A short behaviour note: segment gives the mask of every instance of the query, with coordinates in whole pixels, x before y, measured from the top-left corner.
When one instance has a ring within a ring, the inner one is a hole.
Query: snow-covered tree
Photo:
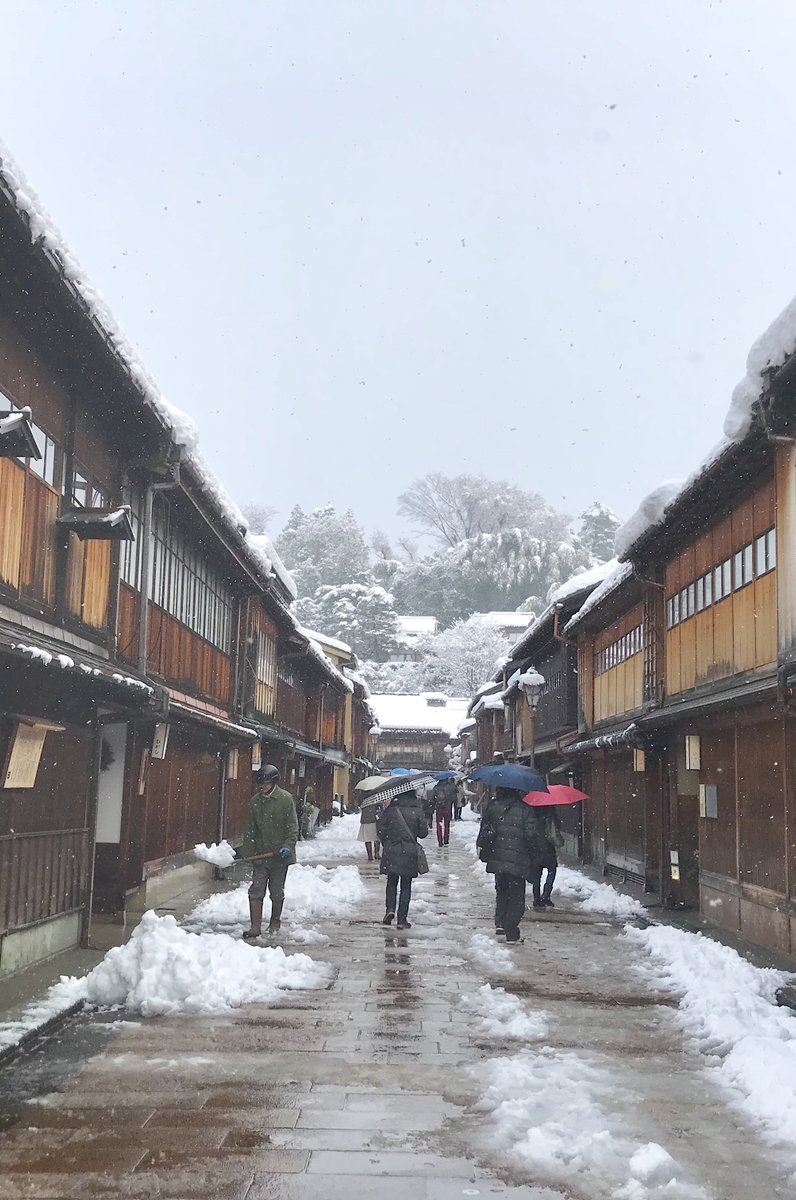
[[[467,618],[474,612],[523,610],[538,611],[545,605],[548,592],[578,571],[592,564],[589,552],[577,539],[565,540],[534,535],[525,529],[513,528],[497,534],[479,534],[450,548],[427,556],[392,579],[390,584],[400,613],[432,613],[446,626]]]
[[[252,501],[242,507],[242,513],[248,522],[251,533],[257,536],[267,533],[271,522],[277,511],[275,507]]]
[[[516,526],[549,539],[564,538],[568,518],[552,509],[540,495],[504,481],[494,481],[483,475],[462,474],[450,477],[437,472],[415,481],[398,499],[398,512],[415,523],[418,528],[432,536],[444,546],[454,547],[481,534],[496,534]]]
[[[605,562],[614,557],[614,544],[616,532],[622,522],[608,506],[596,500],[579,517],[579,538],[598,562]]]
[[[472,616],[466,620],[457,622],[429,641],[427,656],[422,665],[423,684],[426,688],[441,691],[453,696],[471,697],[483,681],[495,672],[497,664],[510,648],[510,641],[480,616]]]
[[[329,585],[318,587],[312,596],[299,599],[295,607],[296,615],[306,627],[347,642],[361,659],[387,659],[399,646],[399,631],[392,594],[364,575],[361,581],[336,585]]]
[[[312,596],[321,586],[347,583],[369,570],[370,557],[363,530],[351,511],[340,513],[330,504],[307,514],[300,506],[295,506],[276,542],[277,551],[294,578],[300,597]]]
[[[422,663],[408,661],[378,662],[367,660],[360,662],[360,673],[365,679],[371,691],[377,694],[398,694],[402,695],[417,694],[422,690]]]

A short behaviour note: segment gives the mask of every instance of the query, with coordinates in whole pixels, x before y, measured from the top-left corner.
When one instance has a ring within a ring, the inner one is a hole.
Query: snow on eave
[[[724,426],[725,437],[732,442],[743,441],[751,430],[755,406],[760,401],[774,372],[781,367],[796,351],[796,297],[794,297],[750,348],[747,358],[745,377],[734,388]]]
[[[618,559],[614,559],[598,564],[574,576],[557,587],[550,595],[548,605],[529,627],[522,636],[510,649],[508,662],[520,657],[536,636],[553,617],[557,605],[561,604],[582,592],[587,593],[599,586],[618,565]]]
[[[504,707],[504,702],[499,693],[492,695],[485,695],[480,698],[470,711],[472,716],[476,717],[483,712],[503,711]]]
[[[277,578],[292,600],[298,595],[293,581],[271,546],[268,553],[248,534],[247,523],[240,510],[200,454],[198,447],[198,426],[190,416],[167,400],[146,368],[138,352],[122,331],[103,296],[90,281],[46,208],[7,148],[0,141],[0,190],[7,196],[24,220],[33,245],[41,248],[57,273],[84,310],[87,319],[102,335],[148,411],[152,413],[175,444],[185,447],[184,465],[193,473],[201,489],[233,536],[232,546],[239,542],[254,573],[266,579]]]
[[[335,650],[338,650],[353,658],[353,652],[351,647],[342,641],[316,631],[310,630],[300,625],[297,630],[304,636],[317,642],[323,646],[328,646]]]
[[[567,632],[576,629],[586,616],[634,575],[634,565],[629,562],[621,562],[588,597],[576,614],[570,619],[565,628]]]

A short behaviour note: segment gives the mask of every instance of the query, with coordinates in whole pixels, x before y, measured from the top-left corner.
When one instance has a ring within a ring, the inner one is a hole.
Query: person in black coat
[[[377,828],[382,848],[380,874],[387,874],[386,897],[386,911],[382,923],[389,926],[396,915],[396,900],[400,881],[400,896],[397,909],[397,929],[411,929],[408,916],[413,878],[418,876],[418,849],[417,838],[425,838],[429,832],[428,822],[420,801],[415,791],[405,791],[394,797],[388,807],[383,810],[377,821]]]
[[[513,789],[497,788],[495,796],[490,800],[483,814],[477,841],[481,859],[486,862],[486,871],[495,876],[496,903],[495,924],[497,933],[505,932],[507,942],[515,942],[520,940],[519,924],[525,911],[526,880],[533,877],[534,855],[538,833],[533,810],[522,802],[521,793]]]
[[[534,810],[535,834],[534,868],[531,877],[533,893],[533,908],[538,909],[553,908],[554,904],[551,897],[558,866],[557,847],[564,845],[560,817],[555,806],[548,806]],[[543,890],[541,881],[543,869],[547,872]]]

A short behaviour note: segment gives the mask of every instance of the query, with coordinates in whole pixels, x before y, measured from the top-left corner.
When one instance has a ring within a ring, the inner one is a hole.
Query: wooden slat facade
[[[644,696],[644,658],[641,646],[636,652],[614,666],[593,675],[593,722],[596,726],[599,722],[641,709]],[[644,614],[643,604],[636,604],[593,639],[593,661],[597,660],[600,653],[613,647],[625,636],[635,629],[643,628]]]
[[[732,583],[730,593],[717,600],[715,591],[710,605],[666,631],[666,692],[671,696],[738,673],[772,665],[777,659],[777,573],[775,568],[755,577],[737,590]],[[737,551],[751,544],[754,556],[756,539],[776,526],[776,483],[772,478],[686,546],[665,565],[665,593],[667,600],[728,561],[732,564]]]
[[[152,672],[183,690],[195,692],[224,704],[231,704],[233,685],[232,655],[225,654],[150,602],[150,616],[148,629],[149,667]],[[119,654],[131,663],[137,663],[139,595],[127,584],[121,582],[119,593]]]

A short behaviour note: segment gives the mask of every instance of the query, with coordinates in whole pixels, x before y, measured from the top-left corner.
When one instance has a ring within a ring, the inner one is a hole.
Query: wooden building
[[[643,881],[667,905],[699,906],[706,918],[783,952],[796,955],[796,875],[794,775],[794,724],[791,681],[796,670],[796,476],[794,371],[791,360],[770,377],[745,438],[725,444],[625,551],[625,562],[570,623],[567,632],[578,639],[581,689],[580,740],[568,749],[581,764],[593,814],[592,853],[606,868]]]
[[[419,695],[372,695],[371,702],[377,718],[377,731],[374,741],[374,751],[379,769],[388,771],[397,768],[432,770],[443,770],[448,768],[451,739],[456,736],[460,724],[467,718],[467,700],[449,698],[442,693],[423,693]]]
[[[553,593],[547,606],[512,648],[506,661],[494,679],[501,684],[504,710],[502,749],[507,758],[535,767],[551,782],[562,782],[577,786],[582,782],[577,767],[566,753],[566,745],[578,737],[578,676],[577,643],[564,633],[565,626],[610,571],[610,564],[602,564],[571,579]],[[589,815],[581,804],[560,810],[566,852],[573,857],[582,858],[589,837],[583,822]],[[536,708],[531,702],[527,682],[535,674],[542,678],[541,691],[534,697]]]
[[[240,837],[253,784],[251,771],[266,757],[282,766],[287,783],[330,810],[334,770],[347,765],[345,701],[353,686],[291,616],[292,582],[270,547],[247,535],[241,516],[203,463],[190,420],[166,404],[74,263],[12,163],[0,163],[0,889],[0,975],[88,938],[92,914],[123,920],[127,911],[160,902],[210,871],[191,854],[195,842]]]

